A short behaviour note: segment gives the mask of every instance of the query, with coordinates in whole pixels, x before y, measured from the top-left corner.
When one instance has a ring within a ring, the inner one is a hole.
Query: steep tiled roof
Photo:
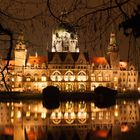
[[[75,63],[77,61],[80,54],[79,53],[71,52],[66,53],[64,52],[49,52],[48,55],[48,62],[52,61],[54,56],[57,54],[62,62],[66,60],[65,59],[68,53],[71,54],[72,57]],[[84,55],[86,60],[89,61],[89,58],[87,53],[83,53],[83,55]]]
[[[96,65],[104,65],[108,64],[108,63],[105,57],[93,57],[91,61],[93,62],[91,63],[94,63]]]
[[[9,67],[10,66],[14,66],[15,64],[15,60],[9,60]],[[8,60],[2,60],[2,65],[6,65],[8,61]]]
[[[15,65],[15,60],[9,60],[9,64],[8,67],[9,69],[13,69]],[[2,60],[1,63],[2,67],[5,67],[7,64],[8,60]]]
[[[47,62],[47,58],[44,56],[29,56],[28,60],[27,61],[28,64],[39,64],[39,65]]]

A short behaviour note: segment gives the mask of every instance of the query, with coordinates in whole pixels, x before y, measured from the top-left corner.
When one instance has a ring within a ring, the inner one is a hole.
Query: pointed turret
[[[112,69],[119,69],[119,48],[117,44],[116,39],[115,33],[111,33],[110,36],[110,40],[107,50],[107,57],[109,62]]]
[[[25,41],[23,32],[21,31],[19,35],[17,40],[17,44],[20,43],[25,44]]]
[[[114,52],[119,51],[119,50],[118,46],[116,42],[116,38],[115,33],[111,33],[110,36],[110,40],[108,48],[108,54],[110,52]]]
[[[20,32],[20,33],[17,40],[16,44],[16,48],[14,49],[26,49],[25,40],[23,32]]]
[[[24,66],[25,66],[25,64],[27,52],[25,41],[23,32],[20,32],[20,33],[17,40],[15,50],[15,64],[16,68],[20,68],[19,69]]]

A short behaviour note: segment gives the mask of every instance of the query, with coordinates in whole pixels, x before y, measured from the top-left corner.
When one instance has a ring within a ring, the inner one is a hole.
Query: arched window
[[[66,84],[66,91],[72,91],[73,89],[73,88],[72,84],[68,83],[70,84]]]
[[[79,84],[79,90],[83,92],[87,89],[86,88],[85,84]]]
[[[47,80],[46,75],[47,74],[42,74],[41,81],[46,81]]]
[[[34,80],[37,81],[38,81],[38,74],[36,74],[38,73],[34,74]]]
[[[26,81],[29,81],[27,82],[31,81],[31,76],[32,75],[28,74],[26,76]]]
[[[17,76],[17,81],[20,82],[22,81],[22,76]]]
[[[50,77],[52,81],[61,81],[62,80],[62,76],[60,72],[58,71],[56,71],[52,73],[51,77]]]
[[[89,78],[88,77],[84,71],[80,71],[78,74],[77,79],[79,81],[85,81]]]
[[[44,62],[42,65],[43,70],[44,69],[46,68],[46,64]]]
[[[75,75],[74,77],[73,72],[69,71],[67,71],[64,76],[64,80],[67,81],[74,81],[75,79]]]
[[[103,79],[102,75],[100,74],[98,74],[98,81],[102,81]]]
[[[108,74],[106,74],[105,77],[105,81],[109,81],[110,79]]]
[[[96,74],[91,74],[91,81],[95,81],[96,80],[95,75]]]

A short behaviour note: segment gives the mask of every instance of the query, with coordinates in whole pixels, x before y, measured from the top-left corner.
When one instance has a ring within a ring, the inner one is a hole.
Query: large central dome
[[[78,41],[77,34],[75,26],[69,23],[68,23],[64,22],[66,23],[61,23],[55,27],[54,31],[53,29],[52,44],[52,52],[79,52],[78,43]]]

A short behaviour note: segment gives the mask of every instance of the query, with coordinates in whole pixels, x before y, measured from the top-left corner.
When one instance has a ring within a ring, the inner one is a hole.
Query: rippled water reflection
[[[38,101],[35,102],[31,101],[27,102],[11,103],[0,103],[0,140],[52,140],[50,139],[59,140],[64,139],[70,140],[74,140],[78,139],[82,140],[103,139],[119,140],[132,139],[137,140],[140,136],[139,132],[140,130],[139,126],[140,120],[140,100],[126,101],[128,100],[117,100],[116,105],[109,108],[102,109],[98,108],[92,103],[82,101],[77,103],[69,101],[70,102],[61,103],[61,105],[58,109],[54,110],[48,110],[42,106],[42,103]]]

